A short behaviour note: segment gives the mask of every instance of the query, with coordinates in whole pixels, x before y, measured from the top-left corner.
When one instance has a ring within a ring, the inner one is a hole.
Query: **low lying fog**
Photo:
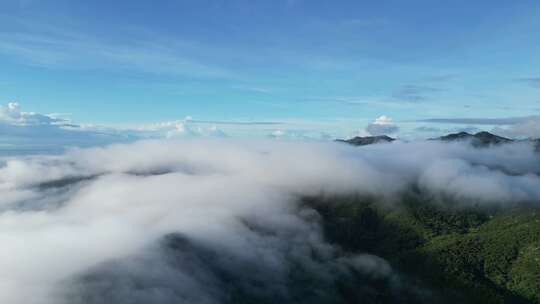
[[[486,148],[475,148],[465,143],[420,142],[383,144],[361,147],[354,147],[339,143],[313,143],[220,139],[210,140],[194,139],[174,141],[148,141],[97,148],[71,150],[61,156],[35,156],[4,159],[0,171],[0,303],[54,304],[59,303],[222,303],[230,301],[228,290],[233,289],[284,302],[300,296],[310,297],[307,291],[292,287],[291,273],[296,271],[318,276],[323,285],[332,282],[335,276],[350,276],[361,272],[366,278],[400,279],[383,259],[370,255],[345,255],[324,241],[317,212],[298,203],[298,198],[304,196],[357,194],[375,196],[390,204],[412,185],[432,194],[453,198],[462,203],[509,205],[521,202],[540,203],[540,156],[530,144],[518,143]],[[331,299],[335,295],[311,289],[313,299]]]

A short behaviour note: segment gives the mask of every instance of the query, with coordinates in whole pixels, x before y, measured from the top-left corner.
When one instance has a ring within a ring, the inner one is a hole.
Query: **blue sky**
[[[14,0],[0,2],[0,104],[16,101],[27,111],[42,113],[66,113],[70,121],[110,126],[131,126],[181,120],[188,116],[206,125],[232,129],[236,122],[265,122],[282,124],[281,129],[272,124],[259,124],[257,128],[245,127],[242,134],[256,128],[260,134],[282,131],[297,134],[312,130],[339,137],[351,135],[383,115],[400,125],[402,136],[409,136],[416,131],[485,128],[470,121],[449,126],[417,121],[438,118],[495,118],[540,116],[540,2],[536,1],[311,1],[294,0],[282,1],[180,1],[141,1]]]

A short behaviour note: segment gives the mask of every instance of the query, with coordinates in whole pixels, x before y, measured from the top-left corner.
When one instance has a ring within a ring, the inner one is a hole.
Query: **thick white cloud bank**
[[[300,196],[361,194],[377,196],[390,203],[412,184],[432,194],[455,198],[464,203],[496,204],[540,203],[540,157],[531,145],[523,143],[476,149],[464,143],[448,144],[434,142],[381,144],[357,148],[342,144],[263,141],[244,141],[229,139],[185,139],[164,141],[145,141],[99,148],[69,150],[64,155],[5,158],[0,171],[0,245],[0,302],[37,304],[68,303],[225,303],[224,281],[238,282],[239,288],[287,301],[291,295],[287,288],[292,266],[319,274],[324,283],[337,273],[344,276],[357,271],[371,277],[391,277],[396,275],[384,260],[368,255],[341,257],[336,249],[324,241],[316,212],[297,203]]]

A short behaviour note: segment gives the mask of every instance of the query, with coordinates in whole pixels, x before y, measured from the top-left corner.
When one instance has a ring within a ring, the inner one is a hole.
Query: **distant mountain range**
[[[465,132],[454,133],[439,137],[430,139],[428,140],[437,140],[446,142],[465,141],[470,141],[473,146],[480,147],[509,143],[520,141],[531,141],[535,142],[537,149],[540,150],[540,139],[515,140],[500,136],[484,131],[473,134]],[[389,143],[394,141],[397,139],[384,135],[382,136],[371,136],[359,137],[359,136],[344,140],[340,139],[336,140],[338,142],[342,142],[357,146],[362,146],[383,143]]]

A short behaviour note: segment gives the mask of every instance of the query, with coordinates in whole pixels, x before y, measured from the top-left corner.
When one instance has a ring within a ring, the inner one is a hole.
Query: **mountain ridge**
[[[481,131],[474,134],[463,132],[452,133],[434,138],[426,139],[429,141],[455,142],[462,141],[470,141],[473,146],[478,147],[484,147],[494,145],[506,144],[516,142],[532,142],[538,151],[540,151],[540,138],[534,139],[535,138],[525,139],[513,139],[501,136],[485,131]],[[362,146],[385,143],[392,143],[398,139],[385,135],[381,135],[379,136],[356,136],[349,139],[337,139],[334,141],[350,144],[354,146]]]
[[[379,136],[366,136],[364,137],[358,136],[348,139],[339,139],[335,140],[338,142],[342,142],[356,146],[362,146],[374,144],[385,143],[390,143],[396,140],[395,138],[390,137],[386,135],[383,135]]]

